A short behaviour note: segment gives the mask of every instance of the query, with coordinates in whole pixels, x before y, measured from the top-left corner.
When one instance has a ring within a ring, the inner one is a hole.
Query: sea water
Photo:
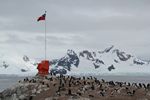
[[[21,76],[22,77],[18,76],[14,76],[10,75],[11,76],[7,75],[0,75],[0,92],[1,92],[6,89],[11,87],[11,86],[16,84],[19,80],[23,80],[25,78]]]

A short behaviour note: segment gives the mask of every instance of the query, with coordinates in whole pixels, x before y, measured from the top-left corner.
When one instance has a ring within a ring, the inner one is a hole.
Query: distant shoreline
[[[103,73],[99,74],[91,73],[75,73],[67,74],[65,75],[76,76],[91,76],[89,75],[94,76],[150,76],[150,73],[139,73],[135,72],[137,73]],[[24,74],[0,74],[0,78],[1,76],[5,76],[8,77],[6,76],[10,77],[8,76],[15,77],[28,77],[32,76],[30,77],[37,75],[34,73],[35,74],[30,74],[26,73]]]

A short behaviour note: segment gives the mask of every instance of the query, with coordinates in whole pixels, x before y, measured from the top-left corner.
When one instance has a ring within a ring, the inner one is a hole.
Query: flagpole
[[[47,40],[46,37],[47,36],[46,32],[47,34],[46,30],[47,32],[46,27],[46,15],[45,18],[45,61],[47,57],[46,54],[47,50],[46,52],[47,46]],[[47,12],[48,11],[45,11],[45,15]]]

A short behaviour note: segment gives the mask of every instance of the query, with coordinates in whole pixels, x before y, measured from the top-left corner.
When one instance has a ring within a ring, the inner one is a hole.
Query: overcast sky
[[[8,53],[28,55],[32,57],[43,57],[44,49],[44,21],[37,22],[37,18],[43,14],[46,9],[47,13],[46,19],[47,23],[47,30],[48,52],[49,58],[56,56],[60,56],[60,54],[65,53],[68,49],[81,50],[85,49],[96,50],[101,50],[108,46],[115,45],[116,48],[120,48],[124,51],[145,59],[150,58],[150,0],[0,0],[0,53]]]

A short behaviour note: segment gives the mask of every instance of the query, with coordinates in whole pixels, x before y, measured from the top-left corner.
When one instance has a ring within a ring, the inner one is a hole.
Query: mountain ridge
[[[150,73],[150,66],[149,61],[145,61],[138,58],[132,55],[120,50],[116,48],[113,45],[100,51],[94,51],[84,50],[77,52],[73,51],[75,50],[68,49],[66,54],[64,56],[57,59],[54,59],[50,61],[51,65],[50,68],[51,70],[50,71],[51,73],[60,74],[70,74],[74,73],[78,74],[83,73],[101,74],[106,73],[111,74],[124,73],[128,73],[128,72],[132,73],[132,71],[135,72],[140,73],[138,72],[145,73]],[[34,59],[30,59],[28,56],[24,55],[23,57],[13,57],[15,58],[1,57],[0,60],[0,74],[22,74],[29,75],[36,74],[37,72],[37,66],[39,62]]]

